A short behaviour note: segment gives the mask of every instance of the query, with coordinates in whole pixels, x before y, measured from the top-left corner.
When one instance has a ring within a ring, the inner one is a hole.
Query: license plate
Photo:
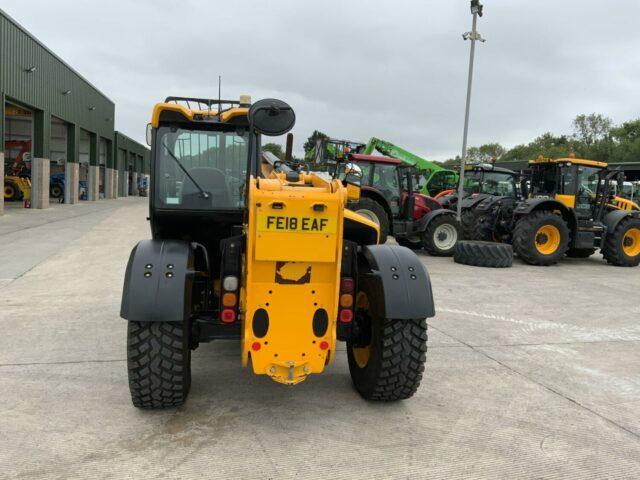
[[[335,218],[323,217],[292,216],[282,215],[260,214],[257,220],[257,227],[259,231],[280,232],[305,233],[331,234],[335,234],[337,223]]]

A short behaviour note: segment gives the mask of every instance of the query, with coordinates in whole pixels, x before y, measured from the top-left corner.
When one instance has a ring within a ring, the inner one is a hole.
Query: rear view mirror
[[[252,104],[248,113],[249,122],[256,131],[267,136],[280,136],[290,131],[295,124],[295,114],[292,108],[286,102],[276,99],[263,99]]]
[[[347,163],[345,166],[345,176],[344,180],[345,184],[353,185],[360,187],[361,181],[363,174],[362,170],[360,166],[354,163]]]
[[[150,145],[151,147],[152,137],[152,125],[150,122],[146,127],[146,141],[149,147]]]

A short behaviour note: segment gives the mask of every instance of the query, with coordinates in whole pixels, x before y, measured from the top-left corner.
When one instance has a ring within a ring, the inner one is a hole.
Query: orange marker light
[[[353,304],[353,296],[350,294],[342,294],[340,298],[340,306],[344,308],[350,308]]]
[[[231,307],[236,305],[236,295],[233,293],[226,293],[223,295],[222,302],[223,306],[227,307]]]

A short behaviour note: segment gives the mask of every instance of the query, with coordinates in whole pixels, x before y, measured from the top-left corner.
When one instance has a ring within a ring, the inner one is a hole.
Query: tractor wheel
[[[628,217],[617,224],[616,228],[607,236],[602,252],[605,259],[608,263],[618,266],[638,266],[640,263],[640,218],[634,218]]]
[[[151,409],[180,406],[185,402],[190,388],[191,376],[190,366],[191,358],[188,326],[182,322],[142,322],[128,321],[128,327],[127,360],[130,392],[133,404],[138,408]]]
[[[458,241],[455,247],[454,254],[454,261],[457,263],[474,266],[497,268],[504,268],[511,267],[513,263],[513,253],[512,246],[508,244],[480,241]]]
[[[50,196],[55,199],[61,198],[63,196],[64,192],[62,188],[59,184],[53,184],[50,188]]]
[[[479,241],[493,242],[496,241],[494,233],[494,228],[495,220],[493,214],[483,214],[475,216],[474,222],[469,239]]]
[[[469,240],[474,239],[474,231],[476,214],[473,208],[467,208],[462,210],[461,217],[461,225],[462,235],[461,239]]]
[[[413,250],[417,250],[422,248],[422,239],[418,236],[412,236],[408,237],[396,237],[396,240],[399,245],[409,248]]]
[[[515,226],[513,238],[513,248],[516,254],[525,262],[534,265],[547,266],[557,263],[564,255],[568,249],[569,237],[569,229],[562,217],[550,211],[543,210],[534,212],[519,219]]]
[[[4,201],[16,201],[20,200],[21,196],[21,192],[15,183],[10,181],[4,183]]]
[[[387,213],[383,206],[371,198],[365,197],[361,197],[359,201],[347,207],[352,210],[377,224],[380,229],[380,233],[379,244],[383,244],[386,243],[390,227],[390,221]]]
[[[567,257],[574,258],[587,258],[595,253],[596,249],[590,248],[569,248],[566,253]]]
[[[387,401],[403,400],[411,397],[419,386],[423,374],[427,348],[427,325],[425,319],[398,320],[384,318],[382,299],[375,291],[373,287],[367,287],[366,282],[361,282],[362,290],[358,292],[356,316],[360,333],[358,342],[347,342],[348,363],[353,384],[362,397],[368,400]]]
[[[443,214],[433,219],[428,225],[422,236],[422,241],[424,249],[430,254],[434,256],[449,256],[453,255],[455,245],[461,236],[460,226],[453,214]]]

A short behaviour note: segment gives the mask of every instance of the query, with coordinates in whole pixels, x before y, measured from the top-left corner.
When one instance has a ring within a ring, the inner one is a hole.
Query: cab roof
[[[571,163],[586,166],[600,168],[608,168],[608,163],[594,160],[583,159],[579,159],[574,157],[559,158],[553,159],[540,156],[537,159],[529,161],[529,165],[533,165],[551,163],[555,164],[562,163]]]
[[[152,114],[151,123],[154,128],[158,127],[161,121],[183,121],[197,123],[228,123],[235,119],[235,123],[248,123],[248,113],[251,100],[249,96],[241,96],[241,101],[203,99],[187,97],[167,97],[164,102],[158,103],[154,106]]]
[[[390,157],[374,155],[358,154],[351,154],[351,158],[355,161],[364,161],[376,163],[392,164],[397,165],[403,163],[398,159]]]
[[[514,176],[517,174],[514,171],[506,168],[496,166],[493,164],[476,164],[472,165],[465,165],[465,171],[484,171],[488,172],[491,171],[501,173],[509,174]]]

